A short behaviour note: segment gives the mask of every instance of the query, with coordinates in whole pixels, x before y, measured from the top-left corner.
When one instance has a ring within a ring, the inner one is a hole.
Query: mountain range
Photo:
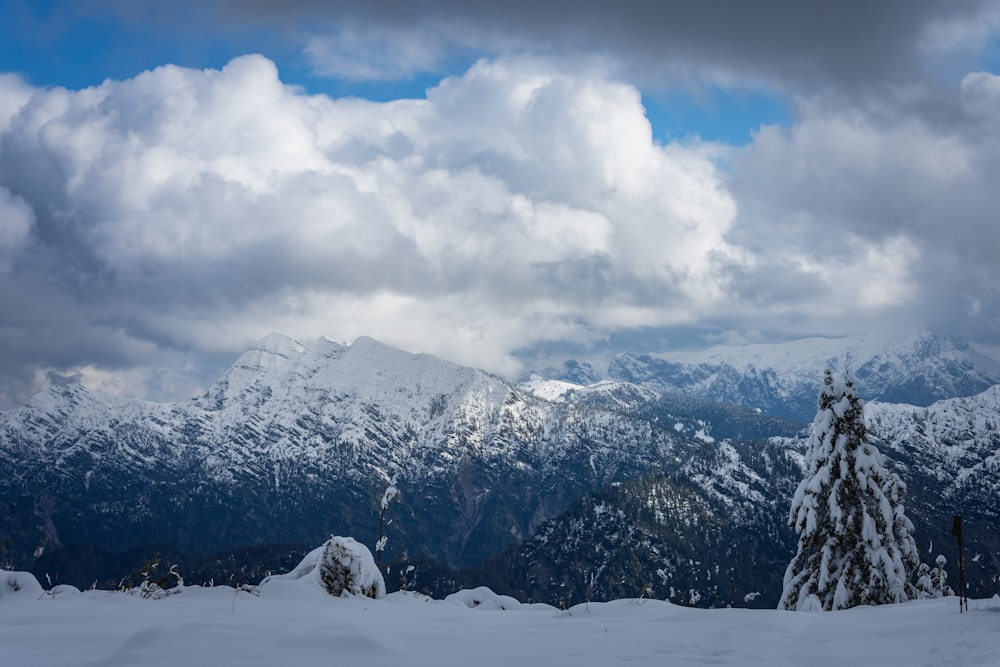
[[[386,558],[393,569],[419,563],[409,578],[430,588],[483,582],[526,599],[561,602],[644,594],[705,606],[772,603],[794,543],[785,522],[791,492],[801,475],[804,419],[763,399],[778,396],[786,407],[801,401],[790,390],[814,370],[810,364],[775,367],[753,362],[755,377],[779,379],[765,385],[722,383],[722,356],[670,370],[657,359],[619,355],[607,373],[631,377],[580,384],[536,374],[520,384],[427,355],[409,354],[364,337],[347,347],[324,338],[309,344],[273,334],[248,349],[204,395],[186,402],[159,404],[98,395],[77,384],[53,388],[18,409],[0,413],[0,542],[2,559],[56,578],[86,555],[98,569],[125,553],[167,551],[208,572],[206,563],[229,563],[229,575],[260,569],[244,559],[269,553],[265,545],[316,545],[331,534],[347,534],[373,546],[379,530],[379,500],[394,475],[401,495],[388,511]],[[873,440],[911,489],[907,506],[926,556],[949,552],[951,516],[965,515],[971,583],[977,593],[996,592],[1000,555],[1000,475],[997,388],[990,388],[990,368],[953,343],[926,338],[885,350],[853,367],[860,384],[891,394],[912,387],[973,394],[922,406],[873,402],[866,408]],[[738,387],[767,387],[771,393],[738,395]],[[300,548],[273,549],[276,562]],[[907,365],[922,379],[904,382]]]
[[[683,349],[656,355],[622,353],[613,358],[604,373],[593,362],[571,360],[535,373],[537,377],[587,384],[606,379],[628,382],[666,392],[675,392],[748,407],[791,420],[810,423],[816,410],[817,380],[827,367],[837,373],[851,372],[861,395],[870,400],[926,406],[939,400],[976,394],[1000,382],[1000,357],[995,350],[923,333],[909,338],[854,337],[836,338],[806,338],[779,344],[718,345],[704,349]]]

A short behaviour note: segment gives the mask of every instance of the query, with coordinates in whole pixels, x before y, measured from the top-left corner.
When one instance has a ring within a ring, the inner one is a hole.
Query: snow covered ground
[[[317,587],[279,581],[264,587],[259,597],[225,587],[184,589],[180,594],[154,601],[116,592],[66,590],[53,597],[27,588],[0,596],[0,665],[21,667],[71,665],[133,666],[176,665],[236,665],[243,667],[286,665],[477,665],[700,665],[833,666],[1000,665],[1000,598],[969,602],[969,612],[960,614],[956,597],[822,614],[738,609],[696,610],[654,600],[629,600],[576,606],[566,611],[543,605],[522,605],[482,589],[464,592],[442,602],[400,592],[379,601],[361,597],[332,598]]]

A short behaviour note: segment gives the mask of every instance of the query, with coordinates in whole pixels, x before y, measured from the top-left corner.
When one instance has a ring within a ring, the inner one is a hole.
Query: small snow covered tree
[[[932,597],[938,598],[939,597],[950,596],[954,594],[950,586],[947,582],[947,573],[944,568],[947,563],[946,557],[942,555],[938,555],[935,562],[936,567],[930,570],[929,576],[931,585]]]
[[[913,528],[904,511],[905,486],[896,474],[886,471],[879,451],[867,439],[862,403],[851,380],[836,382],[828,369],[825,375],[806,455],[807,473],[794,495],[789,520],[798,535],[798,550],[786,570],[779,609],[802,610],[813,609],[834,610],[857,606],[904,602],[909,599],[912,589],[908,581],[918,564],[916,547],[911,534]]]
[[[924,563],[920,563],[916,573],[916,580],[914,586],[916,595],[913,597],[920,598],[931,598],[935,597],[933,593],[933,586],[930,575],[930,569],[928,565]]]

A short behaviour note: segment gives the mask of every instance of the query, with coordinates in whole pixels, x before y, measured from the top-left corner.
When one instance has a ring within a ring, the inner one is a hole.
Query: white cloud
[[[992,120],[998,115],[997,111],[1000,106],[1000,76],[987,72],[980,71],[967,74],[961,81],[961,100],[966,109],[972,114]]]
[[[830,286],[831,297],[827,303],[815,303],[819,315],[826,308],[831,315],[841,313],[849,317],[858,315],[858,311],[873,310],[903,306],[913,301],[917,293],[917,285],[911,273],[915,262],[919,260],[919,252],[912,242],[903,237],[890,238],[883,243],[877,243],[849,234],[843,242],[852,257],[846,261],[827,262],[820,252],[802,260],[803,269],[817,273],[826,285]]]
[[[512,350],[553,338],[602,336],[616,326],[693,320],[706,301],[720,296],[712,258],[740,254],[724,240],[735,211],[710,155],[696,146],[656,145],[635,88],[592,74],[559,72],[541,59],[482,61],[461,77],[446,80],[423,100],[380,103],[312,96],[281,84],[273,63],[258,55],[236,59],[219,72],[162,67],[131,79],[77,92],[36,90],[2,137],[3,184],[33,206],[47,243],[35,272],[56,264],[64,273],[51,289],[82,290],[79,318],[109,323],[138,339],[205,350],[234,349],[273,329],[308,338],[324,334],[345,339],[364,334],[501,370],[513,369]],[[18,277],[26,286],[33,278],[28,270]]]
[[[0,73],[0,132],[5,132],[15,114],[31,99],[32,89],[20,77],[5,73]]]
[[[941,58],[942,54],[958,52],[975,53],[988,49],[992,41],[1000,31],[1000,8],[994,3],[969,3],[965,11],[931,21],[926,25],[920,39],[920,45],[929,57]]]
[[[850,327],[850,319],[881,313],[901,327],[928,326],[960,335],[997,335],[1000,331],[996,311],[973,327],[967,315],[973,301],[996,303],[993,287],[1000,281],[1000,271],[992,257],[1000,256],[1000,236],[996,232],[997,190],[989,184],[1000,160],[999,106],[995,104],[997,78],[987,73],[967,75],[959,88],[949,91],[920,88],[882,90],[863,104],[831,94],[799,100],[799,119],[791,128],[763,127],[749,147],[734,159],[731,186],[740,211],[730,240],[752,252],[754,269],[738,272],[745,297],[758,290],[772,306],[794,310],[809,297],[827,306],[827,313],[839,313],[841,328]]]
[[[940,105],[955,122],[941,122],[923,112],[927,101],[889,91],[868,107],[829,94],[802,99],[794,127],[762,129],[745,150],[697,143],[655,143],[637,89],[610,77],[596,60],[570,67],[537,57],[485,60],[430,90],[426,99],[381,103],[310,95],[281,83],[275,66],[262,56],[245,56],[216,71],[162,67],[131,79],[80,91],[28,89],[18,79],[0,79],[18,99],[0,116],[0,208],[15,222],[0,234],[0,263],[10,274],[0,287],[0,304],[11,316],[0,342],[19,354],[0,371],[30,379],[29,366],[77,375],[105,388],[147,386],[150,394],[206,384],[195,367],[144,384],[133,370],[194,353],[215,359],[275,330],[307,340],[323,334],[345,341],[363,335],[505,373],[517,370],[516,350],[557,340],[586,345],[627,329],[691,324],[768,331],[781,327],[812,332],[833,325],[840,333],[887,315],[902,324],[931,313],[942,322],[975,312],[979,328],[996,326],[999,240],[993,230],[997,198],[991,179],[998,166],[996,76],[976,73]]]

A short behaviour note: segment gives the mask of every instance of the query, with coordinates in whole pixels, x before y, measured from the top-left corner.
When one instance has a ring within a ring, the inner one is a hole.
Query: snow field
[[[847,665],[1000,665],[1000,598],[970,602],[968,613],[959,614],[957,597],[825,613],[735,609],[698,610],[655,600],[626,600],[577,606],[564,611],[545,605],[518,604],[484,589],[463,592],[446,600],[432,600],[411,593],[395,593],[382,600],[354,597],[331,598],[318,587],[284,581],[263,587],[260,597],[226,587],[190,587],[166,599],[148,600],[115,592],[92,591],[40,597],[28,589],[0,597],[0,664],[21,667],[72,665],[132,666],[209,665],[250,667],[280,665],[497,665],[570,665],[582,667],[619,664],[821,666]]]

